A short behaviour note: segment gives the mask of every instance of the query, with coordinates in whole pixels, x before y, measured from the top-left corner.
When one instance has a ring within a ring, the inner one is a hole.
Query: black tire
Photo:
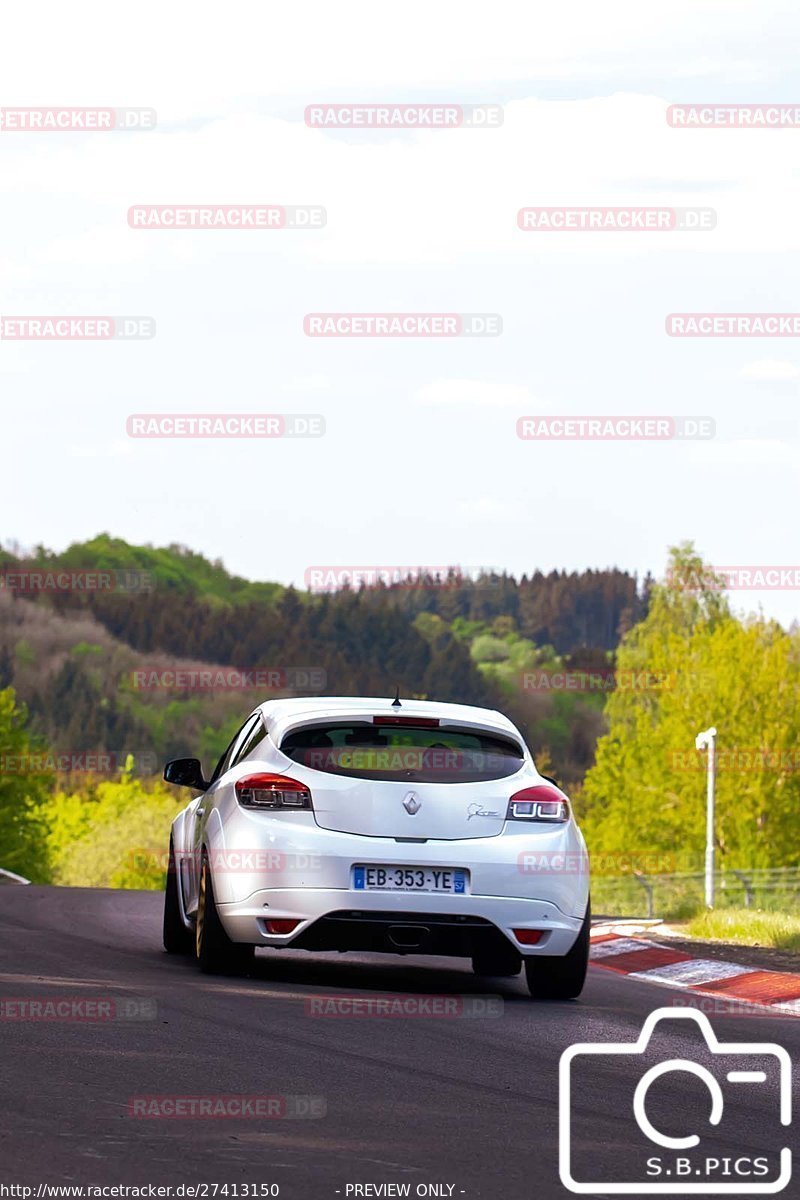
[[[522,965],[522,955],[509,943],[507,947],[494,947],[474,953],[472,957],[472,971],[479,976],[504,977],[513,977],[519,975]]]
[[[178,890],[179,886],[172,835],[170,838],[168,868],[164,901],[163,928],[163,945],[167,953],[181,955],[189,954],[193,946],[192,932],[184,923],[181,914]]]
[[[226,933],[219,917],[214,896],[213,883],[205,852],[202,857],[195,934],[195,955],[201,971],[206,974],[224,974],[229,975],[244,974],[252,964],[254,956],[254,946],[232,942]]]
[[[591,917],[591,905],[587,905],[586,915],[576,942],[565,956],[530,956],[525,958],[525,973],[531,996],[536,999],[564,1000],[578,998],[584,986],[589,960]]]

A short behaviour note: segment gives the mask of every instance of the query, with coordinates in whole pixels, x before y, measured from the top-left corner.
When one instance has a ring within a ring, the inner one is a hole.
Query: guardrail
[[[645,915],[649,919],[659,916],[688,916],[704,906],[704,876],[703,872],[647,875],[639,871],[625,876],[594,876],[592,880],[592,903],[594,911],[634,917]],[[739,868],[715,872],[715,908],[738,907],[800,913],[800,867],[783,868]]]
[[[30,885],[31,881],[13,872],[0,868],[0,885],[7,884],[13,884]]]

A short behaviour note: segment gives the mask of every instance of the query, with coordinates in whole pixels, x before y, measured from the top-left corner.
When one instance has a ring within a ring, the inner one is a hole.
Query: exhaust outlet
[[[393,946],[400,949],[419,949],[430,934],[427,926],[415,925],[391,925],[387,931],[388,939]]]

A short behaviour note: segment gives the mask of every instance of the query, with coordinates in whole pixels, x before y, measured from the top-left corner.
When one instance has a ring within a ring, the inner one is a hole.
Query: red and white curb
[[[592,932],[590,958],[593,965],[641,980],[684,990],[692,993],[764,1007],[776,1013],[800,1016],[800,974],[756,969],[731,962],[692,956],[684,951],[640,938],[606,931],[607,927]]]

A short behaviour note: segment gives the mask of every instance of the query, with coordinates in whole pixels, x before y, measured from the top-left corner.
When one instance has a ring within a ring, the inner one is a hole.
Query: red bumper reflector
[[[514,929],[513,932],[518,942],[524,945],[534,945],[539,942],[545,931],[541,930],[523,929]]]
[[[266,921],[266,929],[269,934],[281,935],[291,933],[301,922],[295,919],[271,919]]]

